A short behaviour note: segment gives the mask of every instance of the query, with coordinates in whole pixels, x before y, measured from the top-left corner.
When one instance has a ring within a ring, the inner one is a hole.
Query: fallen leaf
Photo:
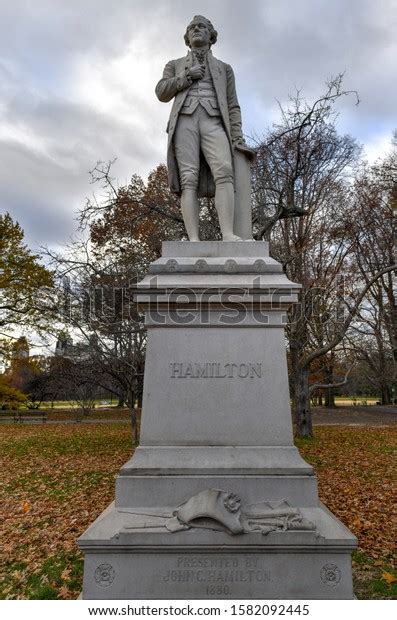
[[[385,571],[385,572],[382,573],[382,577],[386,582],[390,584],[395,583],[397,582],[397,577],[390,573]]]

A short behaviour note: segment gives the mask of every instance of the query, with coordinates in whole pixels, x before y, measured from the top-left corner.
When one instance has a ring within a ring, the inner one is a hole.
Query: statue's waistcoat
[[[212,77],[208,67],[208,63],[206,61],[206,70],[203,79],[195,81],[193,83],[189,89],[185,100],[180,112],[182,114],[193,114],[200,104],[210,116],[221,116],[217,95]]]

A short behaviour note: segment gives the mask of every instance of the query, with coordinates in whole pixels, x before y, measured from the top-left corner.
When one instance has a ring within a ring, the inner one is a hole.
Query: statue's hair
[[[189,40],[189,36],[188,34],[189,28],[193,21],[199,19],[207,23],[210,33],[210,45],[212,45],[216,43],[218,34],[214,27],[209,19],[203,16],[199,15],[195,15],[187,27],[184,37],[184,39],[186,46],[190,47]]]

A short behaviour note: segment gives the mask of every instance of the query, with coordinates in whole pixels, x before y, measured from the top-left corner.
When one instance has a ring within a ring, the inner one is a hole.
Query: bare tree
[[[147,185],[137,176],[133,176],[129,185],[117,187],[111,176],[111,163],[97,165],[92,173],[94,181],[101,184],[106,193],[103,201],[91,200],[80,213],[81,228],[89,230],[89,240],[76,242],[60,254],[47,249],[47,258],[56,275],[58,286],[58,320],[60,325],[68,327],[77,339],[89,347],[88,352],[90,363],[96,368],[95,379],[97,385],[114,394],[129,407],[137,440],[136,401],[140,402],[142,394],[146,338],[146,330],[133,298],[135,283],[143,277],[149,264],[160,255],[162,240],[180,236],[182,231],[180,215],[176,200],[169,191],[165,166],[159,166],[149,177]]]
[[[354,207],[356,215],[352,223],[352,230],[355,242],[354,261],[357,279],[367,284],[374,275],[395,262],[395,214],[394,207],[397,194],[397,147],[395,143],[389,155],[372,167],[365,166],[355,181],[355,202]],[[370,289],[368,297],[354,324],[350,339],[350,345],[355,348],[366,365],[368,378],[379,393],[383,404],[390,404],[394,396],[397,367],[397,305],[395,279],[395,274],[390,271],[383,274]]]
[[[94,255],[89,242],[73,243],[67,252],[57,253],[47,250],[47,254],[56,275],[58,283],[58,304],[57,324],[62,327],[67,327],[76,339],[81,350],[79,369],[80,373],[75,377],[82,387],[93,385],[114,394],[129,407],[136,440],[137,438],[137,424],[135,404],[142,391],[145,345],[146,339],[145,330],[132,298],[133,294],[133,286],[137,278],[132,265],[128,272],[125,267],[117,264],[115,260],[101,259]]]
[[[289,107],[282,111],[282,123],[270,130],[259,145],[253,183],[255,204],[254,217],[257,238],[269,238],[271,245],[271,254],[283,264],[285,272],[291,280],[302,284],[300,303],[291,310],[287,331],[290,353],[290,374],[293,402],[293,414],[297,434],[306,438],[312,435],[310,400],[310,376],[312,365],[320,363],[326,370],[325,379],[320,384],[330,389],[341,383],[338,379],[334,384],[330,365],[335,350],[343,340],[366,295],[378,278],[394,270],[393,261],[383,266],[365,282],[356,282],[352,268],[356,243],[351,224],[355,218],[353,182],[360,159],[360,149],[351,136],[340,136],[336,131],[334,103],[349,92],[342,90],[342,75],[328,84],[326,93],[310,106],[299,93],[291,99]]]
[[[280,219],[298,217],[311,214],[326,202],[331,186],[340,180],[358,156],[359,148],[355,141],[348,136],[338,136],[334,122],[337,115],[334,106],[341,97],[353,95],[358,105],[358,96],[356,92],[344,90],[342,84],[344,75],[340,74],[327,82],[325,93],[312,103],[307,102],[299,91],[291,97],[286,108],[279,104],[281,120],[270,128],[260,140],[255,140],[258,153],[252,170],[253,184],[253,220],[255,236],[258,240],[269,237],[273,227]]]

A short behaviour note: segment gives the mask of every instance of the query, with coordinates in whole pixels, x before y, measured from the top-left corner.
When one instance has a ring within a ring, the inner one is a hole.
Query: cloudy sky
[[[309,100],[320,94],[328,77],[345,71],[345,88],[359,90],[361,104],[356,108],[353,98],[345,98],[339,105],[339,129],[355,136],[365,147],[368,157],[372,160],[387,150],[393,130],[397,127],[397,35],[397,0],[60,0],[0,0],[0,212],[9,211],[21,224],[31,247],[47,244],[54,246],[66,242],[76,229],[75,212],[92,192],[88,172],[98,160],[118,159],[114,171],[123,183],[135,172],[144,176],[165,158],[166,140],[165,127],[171,104],[162,104],[155,98],[154,89],[166,61],[186,54],[183,36],[186,25],[194,14],[204,14],[211,19],[219,34],[213,54],[232,65],[235,71],[245,133],[259,135],[277,118],[277,100],[283,102],[299,87]]]

